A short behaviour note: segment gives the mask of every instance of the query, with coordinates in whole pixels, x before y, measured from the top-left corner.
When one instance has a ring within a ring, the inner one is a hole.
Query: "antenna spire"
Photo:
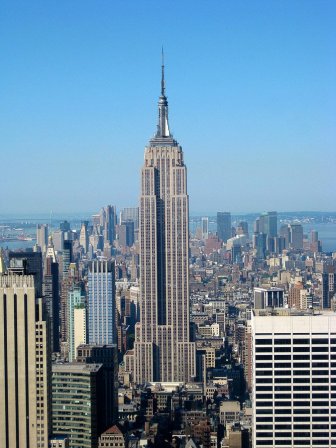
[[[165,88],[164,71],[164,54],[163,45],[162,47],[162,55],[161,53],[162,61],[162,70],[161,87],[161,96],[165,96]]]

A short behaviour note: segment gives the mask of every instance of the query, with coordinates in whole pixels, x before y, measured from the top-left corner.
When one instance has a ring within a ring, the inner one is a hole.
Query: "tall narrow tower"
[[[184,163],[182,149],[170,133],[168,121],[168,103],[165,93],[164,64],[162,60],[161,94],[158,105],[158,123],[156,133],[145,149],[144,164],[142,169],[139,226],[140,256],[140,289],[141,293],[140,308],[140,322],[136,328],[134,373],[136,382],[141,383],[148,381],[190,381],[195,375],[195,344],[190,342],[189,327],[189,269],[188,262],[189,240],[189,218],[186,167]]]

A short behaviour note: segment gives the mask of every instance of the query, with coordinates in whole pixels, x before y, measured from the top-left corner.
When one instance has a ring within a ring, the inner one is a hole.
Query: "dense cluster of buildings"
[[[75,230],[65,220],[53,231],[45,224],[37,225],[37,244],[31,251],[2,251],[0,258],[0,428],[0,447],[60,448],[147,447],[153,446],[218,448],[336,446],[336,254],[324,254],[316,231],[307,237],[300,222],[280,223],[276,211],[264,213],[253,222],[232,220],[230,212],[217,212],[216,231],[210,230],[209,217],[201,217],[196,233],[190,236],[186,168],[182,149],[170,132],[163,66],[157,131],[146,148],[141,177],[140,207],[123,209],[118,216],[115,206],[109,204]]]

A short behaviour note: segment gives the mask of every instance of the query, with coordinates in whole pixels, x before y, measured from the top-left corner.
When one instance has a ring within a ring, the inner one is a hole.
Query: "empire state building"
[[[187,189],[187,174],[181,147],[170,133],[168,119],[168,104],[165,92],[164,65],[162,65],[161,93],[158,104],[158,123],[156,133],[145,149],[144,160],[141,176],[141,187],[139,229],[140,255],[140,323],[136,324],[134,352],[134,378],[137,383],[157,381],[164,382],[188,382],[195,376],[195,343],[190,342],[189,325],[189,209]]]

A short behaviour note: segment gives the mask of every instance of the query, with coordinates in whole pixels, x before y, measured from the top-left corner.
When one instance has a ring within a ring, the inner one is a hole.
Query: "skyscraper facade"
[[[105,411],[104,403],[105,393],[102,364],[68,363],[55,364],[52,367],[52,431],[55,436],[67,434],[70,440],[70,447],[93,448],[97,448],[98,442],[98,436],[107,428],[103,426]]]
[[[336,322],[334,313],[323,313],[319,314],[292,312],[288,310],[286,315],[283,310],[277,315],[259,315],[256,311],[252,313],[252,353],[253,385],[252,389],[253,413],[253,447],[262,447],[273,448],[279,445],[288,448],[321,446],[325,448],[336,445],[335,422],[335,403],[334,392],[336,376],[334,370],[336,343]]]
[[[217,212],[217,234],[220,239],[225,242],[232,236],[231,217],[231,213],[227,212]]]
[[[202,239],[207,239],[209,235],[209,221],[208,217],[202,217],[201,222],[201,231]]]
[[[291,223],[289,227],[290,229],[290,245],[292,249],[297,250],[302,250],[303,248],[303,228],[301,224],[299,223]]]
[[[115,206],[107,205],[109,206],[105,207],[101,213],[101,219],[100,223],[103,228],[103,230],[104,238],[105,242],[109,242],[110,245],[113,245],[113,241],[115,240],[115,236],[116,214],[116,208]]]
[[[69,361],[71,362],[75,360],[77,347],[81,344],[86,343],[86,319],[85,298],[82,294],[81,287],[75,286],[68,292],[68,319],[69,341]]]
[[[52,237],[49,237],[49,242],[46,254],[45,265],[45,270],[43,278],[43,298],[49,322],[49,331],[51,351],[54,352],[59,352],[60,348],[59,316],[60,312],[59,281],[59,267],[53,245]]]
[[[42,260],[42,256],[41,252],[37,252],[27,251],[23,252],[20,251],[16,252],[9,252],[9,264],[8,271],[15,274],[24,275],[33,275],[34,279],[35,293],[38,298],[42,297],[42,285],[43,275]]]
[[[116,343],[116,327],[115,304],[115,283],[114,262],[102,261],[94,260],[89,267],[88,282],[89,295],[88,298],[88,322],[89,342],[99,344],[112,344]]]
[[[137,230],[138,230],[139,224],[139,208],[137,207],[133,207],[135,208],[123,208],[120,213],[120,224],[126,221],[130,220],[134,222],[134,229]]]
[[[50,408],[49,404],[50,394],[48,390],[50,377],[49,353],[47,339],[47,323],[43,316],[42,307],[42,299],[35,299],[34,276],[9,274],[0,276],[0,397],[0,446],[4,448],[23,448],[30,447],[45,448],[48,444]]]
[[[189,242],[189,206],[188,202],[186,168],[181,147],[170,133],[168,121],[168,102],[165,94],[164,65],[162,68],[161,93],[158,105],[159,113],[157,131],[145,149],[144,162],[141,179],[140,216],[139,232],[140,248],[140,288],[141,292],[140,309],[140,323],[136,327],[135,354],[135,381],[139,383],[146,381],[188,381],[195,376],[195,344],[190,342],[189,327],[189,266],[188,262]]]
[[[38,224],[37,226],[36,237],[37,235],[36,241],[37,245],[41,248],[42,252],[45,252],[47,247],[48,241],[48,225],[46,224]]]
[[[88,228],[88,221],[83,221],[81,225],[80,236],[79,238],[80,244],[83,248],[85,254],[88,250],[89,243]]]

